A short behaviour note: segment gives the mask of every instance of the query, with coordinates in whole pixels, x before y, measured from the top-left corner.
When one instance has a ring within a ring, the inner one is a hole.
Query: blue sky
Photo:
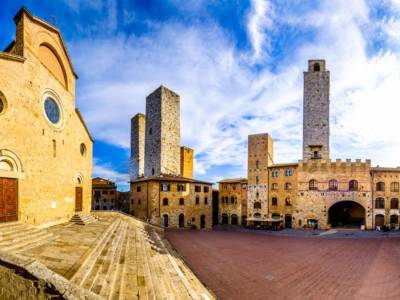
[[[331,72],[331,158],[371,158],[374,165],[400,166],[399,102],[400,88],[400,0],[329,0],[324,1],[222,0],[150,0],[144,1],[118,0],[91,0],[27,1],[3,0],[0,5],[0,47],[5,48],[15,35],[14,16],[23,4],[35,15],[56,25],[61,30],[79,78],[77,85],[77,103],[96,141],[94,151],[94,175],[116,180],[121,189],[126,189],[129,170],[130,118],[138,112],[144,112],[146,96],[162,83],[181,95],[181,144],[194,148],[196,155],[195,165],[197,178],[214,182],[225,177],[246,176],[247,162],[247,134],[269,132],[275,141],[275,162],[295,162],[301,157],[303,72],[306,68],[308,59],[317,58],[327,59],[327,67]]]

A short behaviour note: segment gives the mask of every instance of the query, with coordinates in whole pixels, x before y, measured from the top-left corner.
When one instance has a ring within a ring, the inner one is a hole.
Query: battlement
[[[344,171],[348,169],[355,171],[359,170],[364,171],[371,169],[371,160],[367,159],[363,162],[360,158],[353,161],[350,159],[344,159],[346,160],[339,159],[333,160],[329,159],[327,160],[298,160],[298,166],[299,170],[309,171],[314,170],[316,171],[320,169],[326,170],[329,169],[335,170],[335,169]]]

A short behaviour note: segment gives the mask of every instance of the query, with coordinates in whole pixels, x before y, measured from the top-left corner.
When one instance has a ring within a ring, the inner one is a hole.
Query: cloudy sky
[[[400,0],[285,0],[135,0],[85,0],[32,1],[2,0],[0,6],[0,47],[4,48],[14,37],[15,30],[12,18],[24,4],[32,13],[56,25],[62,32],[79,77],[77,84],[77,103],[96,141],[94,151],[94,175],[116,180],[122,189],[127,188],[129,167],[130,117],[145,110],[145,97],[162,84],[181,95],[181,144],[194,148],[196,177],[214,182],[225,177],[246,176],[247,134],[267,132],[273,136],[276,163],[297,161],[301,157],[303,72],[309,58],[327,59],[327,67],[331,72],[331,158],[373,159],[373,165],[400,166]]]

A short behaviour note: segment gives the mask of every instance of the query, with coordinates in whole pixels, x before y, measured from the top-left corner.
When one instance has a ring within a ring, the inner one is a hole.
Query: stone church
[[[223,197],[219,197],[221,223],[236,223],[237,215],[230,215],[230,211],[235,211],[234,206],[247,201],[247,224],[266,227],[315,228],[327,229],[338,226],[363,228],[370,229],[386,226],[399,229],[400,168],[371,167],[371,160],[330,159],[330,138],[329,109],[330,75],[324,60],[309,60],[308,69],[304,74],[303,125],[303,158],[296,163],[274,164],[273,139],[268,133],[248,136],[248,164],[247,195],[238,201],[227,204]],[[229,184],[238,180],[222,180],[223,189],[230,190]]]
[[[76,74],[59,30],[48,23],[34,16],[27,9],[23,8],[15,15],[16,31],[15,38],[0,55],[0,222],[18,221],[36,225],[48,225],[68,221],[76,210],[89,212],[91,208],[91,185],[93,140],[76,106],[75,91]]]

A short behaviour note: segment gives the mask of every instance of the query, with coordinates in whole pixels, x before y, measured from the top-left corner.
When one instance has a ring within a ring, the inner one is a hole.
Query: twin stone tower
[[[161,85],[146,98],[146,114],[136,114],[131,121],[131,147],[130,178],[131,182],[144,177],[177,176],[188,178],[193,178],[193,163],[194,153],[192,149],[180,146],[180,99],[179,95]],[[326,69],[324,60],[309,60],[308,69],[304,74],[303,133],[303,160],[314,159],[329,159],[329,88],[330,74]]]
[[[130,180],[134,181],[140,178],[167,176],[193,178],[193,161],[194,153],[192,149],[180,146],[180,96],[162,85],[146,98],[146,114],[136,114],[131,120],[131,150],[130,173]]]

